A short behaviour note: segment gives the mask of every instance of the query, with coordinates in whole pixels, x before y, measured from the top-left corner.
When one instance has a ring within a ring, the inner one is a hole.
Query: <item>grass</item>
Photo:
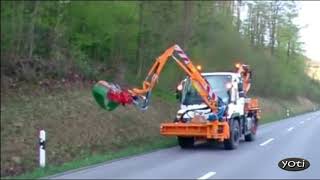
[[[37,168],[31,172],[30,172],[17,176],[3,178],[5,179],[32,179],[44,177],[80,168],[86,167],[92,165],[97,165],[104,162],[135,155],[151,152],[155,150],[176,146],[178,144],[174,138],[170,138],[164,137],[166,138],[154,138],[151,143],[147,143],[140,146],[131,145],[124,149],[120,151],[116,152],[92,155],[93,156],[83,157],[63,164],[59,166],[50,166],[43,168]],[[266,120],[262,121],[262,124],[268,123],[282,118],[284,118],[278,115],[269,116]],[[298,112],[300,113],[295,113],[290,116],[297,115],[304,112]]]
[[[78,159],[70,162],[65,163],[60,166],[48,166],[44,168],[38,168],[32,171],[33,172],[28,172],[19,176],[9,177],[3,178],[6,179],[33,179],[37,178],[44,177],[55,174],[64,172],[70,170],[76,169],[87,166],[97,164],[116,159],[144,153],[150,152],[154,150],[171,147],[176,145],[176,140],[171,138],[167,139],[159,138],[157,139],[153,139],[153,143],[143,144],[144,145],[138,147],[134,146],[130,146],[120,151],[115,153],[97,154],[89,157],[83,158]]]
[[[164,121],[169,120],[174,116],[175,110],[174,105],[165,100],[154,95],[152,104],[149,108],[147,112],[142,113],[134,107],[119,107],[116,111],[108,112],[100,109],[94,101],[92,97],[90,88],[76,88],[68,90],[49,92],[36,90],[37,95],[27,91],[7,92],[1,95],[1,176],[16,176],[25,172],[31,172],[38,167],[37,142],[38,133],[40,129],[45,129],[47,133],[47,163],[53,166],[61,166],[66,162],[70,162],[76,159],[94,156],[98,154],[116,154],[129,147],[135,146],[139,149],[148,149],[148,145],[158,141],[162,143],[151,146],[157,147],[166,141],[159,135],[159,124]]]
[[[163,91],[159,89],[156,89],[153,93],[155,96],[159,98],[168,102],[174,103],[178,103],[177,102],[176,96],[174,92],[170,93]]]
[[[170,122],[170,117],[174,116],[177,109],[176,99],[174,93],[169,94],[156,89],[153,94],[153,101],[148,111],[142,113],[134,108],[130,107],[119,107],[116,111],[108,112],[99,109],[91,96],[91,89],[85,88],[75,88],[73,89],[47,93],[47,91],[34,91],[38,93],[31,96],[32,91],[9,92],[1,96],[1,176],[10,179],[17,178],[26,179],[42,177],[111,160],[151,151],[176,145],[176,142],[174,138],[163,137],[159,135],[159,124],[166,119]],[[263,110],[261,123],[265,123],[286,117],[286,108],[290,108],[293,114],[297,114],[309,111],[313,106],[312,102],[305,100],[293,100],[289,101],[263,98],[259,98]],[[48,136],[47,153],[47,158],[48,166],[45,168],[38,168],[37,155],[37,135],[39,128],[45,128]]]
[[[300,114],[312,111],[316,108],[319,108],[318,105],[313,103],[307,99],[299,97],[298,96],[297,100],[281,100],[273,98],[259,98],[262,110],[262,119],[260,123],[262,124],[285,118],[287,117],[287,109],[289,109],[290,115],[290,116],[294,116]]]

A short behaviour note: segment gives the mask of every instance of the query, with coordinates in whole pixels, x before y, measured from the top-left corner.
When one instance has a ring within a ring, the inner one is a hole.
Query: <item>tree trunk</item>
[[[63,9],[64,4],[59,3],[57,9],[56,20],[53,32],[53,38],[51,48],[51,53],[52,57],[56,58],[57,60],[61,59],[62,51],[61,53],[62,45],[61,41],[63,41],[62,38],[63,32],[64,30],[61,25],[62,24],[62,20],[64,16],[64,9]],[[96,51],[96,48],[94,48],[93,51]],[[96,59],[96,57],[94,54],[94,59]]]
[[[237,0],[238,4],[237,5],[237,21],[236,25],[237,23],[237,28],[238,32],[240,32],[241,20],[240,16],[241,18],[241,10],[242,0]]]
[[[291,40],[289,40],[287,44],[287,55],[286,62],[288,65],[290,56],[291,51],[290,53],[291,45]]]
[[[250,4],[249,6],[248,13],[248,32],[250,40],[250,45],[253,46],[254,46],[254,19],[253,8]]]
[[[29,32],[29,51],[28,55],[29,59],[31,59],[33,55],[34,47],[34,43],[35,35],[34,31],[35,27],[35,23],[38,10],[38,1],[35,1],[34,7],[33,11],[31,15],[31,20]]]
[[[291,43],[289,39],[287,46],[287,56],[289,59],[290,53]]]
[[[144,48],[143,36],[144,18],[144,14],[143,16],[144,8],[144,1],[140,1],[139,4],[139,28],[137,38],[137,46],[136,55],[136,59],[138,62],[138,66],[137,73],[136,77],[138,78],[141,77],[142,71],[144,64],[144,57],[143,59],[142,55]]]
[[[229,9],[228,13],[230,14],[227,14],[231,17],[231,21],[233,24],[234,20],[234,15],[235,9],[234,11],[235,7],[234,0],[230,1],[229,0],[229,4],[228,11]]]
[[[276,37],[276,33],[277,21],[280,8],[281,4],[279,4],[279,1],[274,1],[272,5],[271,6],[272,13],[271,18],[271,25],[270,29],[271,27],[270,40],[270,47],[271,53],[273,56],[274,52]]]
[[[189,38],[190,38],[192,31],[192,12],[193,2],[189,1],[184,1],[183,8],[184,6],[183,17],[183,28],[182,41],[182,48],[186,50],[187,50],[187,43]]]
[[[23,14],[24,10],[24,3],[22,0],[20,3],[19,1],[19,5],[20,6],[16,7],[18,12],[17,13],[18,22],[12,22],[16,24],[17,24],[18,28],[16,32],[17,32],[16,36],[15,37],[15,43],[14,43],[16,46],[15,50],[15,54],[21,54],[19,55],[26,53],[22,51],[21,50],[21,45],[23,42],[23,30],[24,18]]]
[[[270,42],[271,54],[273,55],[274,54],[275,40],[275,31],[276,23],[274,19],[272,23],[271,22],[272,27],[271,27]]]

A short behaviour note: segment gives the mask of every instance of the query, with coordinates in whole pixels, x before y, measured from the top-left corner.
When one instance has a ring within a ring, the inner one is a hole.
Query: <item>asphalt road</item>
[[[86,168],[49,177],[49,178],[66,179],[128,179],[164,179],[168,178],[189,179],[231,179],[235,178],[250,179],[269,179],[273,178],[282,179],[320,179],[320,111],[315,112],[302,115],[263,125],[259,127],[256,140],[252,142],[241,142],[238,149],[229,151],[224,149],[218,145],[213,146],[201,145],[189,150],[180,149],[180,147],[174,147],[140,155],[101,164],[97,166]],[[277,166],[280,160],[290,157],[298,157],[306,159],[310,162],[310,167],[303,171],[284,171]]]

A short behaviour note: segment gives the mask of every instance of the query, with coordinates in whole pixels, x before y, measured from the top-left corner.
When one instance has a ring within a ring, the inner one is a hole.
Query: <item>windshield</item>
[[[226,86],[227,83],[230,82],[232,77],[229,75],[207,75],[209,76],[204,76],[204,77],[209,83],[213,91],[217,96],[221,98],[224,103],[228,103],[229,99]],[[190,79],[188,78],[185,83],[184,89],[182,95],[182,105],[186,105],[200,104],[204,102],[198,93],[192,85]]]

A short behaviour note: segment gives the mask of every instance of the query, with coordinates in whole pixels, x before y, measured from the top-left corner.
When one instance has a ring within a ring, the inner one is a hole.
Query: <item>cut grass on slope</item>
[[[157,139],[162,138],[159,133],[159,124],[165,120],[169,121],[174,116],[176,107],[173,104],[154,96],[152,104],[147,111],[143,113],[133,107],[119,107],[115,111],[109,112],[103,110],[97,106],[92,97],[90,88],[77,89],[60,92],[40,93],[36,95],[29,95],[27,91],[19,92],[9,92],[1,96],[1,177],[8,176],[13,176],[34,170],[38,165],[37,139],[40,128],[46,130],[47,134],[47,160],[48,164],[58,166],[76,159],[102,153],[115,153],[124,149],[131,145],[136,146],[141,146],[146,145]]]
[[[110,112],[102,111],[94,102],[89,89],[77,89],[49,94],[45,93],[34,96],[29,95],[25,92],[2,96],[1,107],[1,176],[7,176],[7,178],[36,178],[50,175],[106,161],[176,145],[175,138],[170,138],[159,136],[159,124],[164,121],[169,121],[175,115],[177,108],[177,104],[174,98],[174,94],[169,94],[159,91],[155,92],[152,104],[147,112],[142,113],[134,108],[126,107],[119,107],[116,111]],[[309,111],[313,105],[311,102],[289,101],[279,101],[264,98],[260,98],[262,109],[262,119],[261,123],[265,123],[286,117],[286,108],[290,107],[294,113],[299,113]],[[47,132],[48,137],[47,152],[47,157],[48,167],[43,169],[37,168],[38,164],[37,159],[37,137],[38,129],[44,127]]]

